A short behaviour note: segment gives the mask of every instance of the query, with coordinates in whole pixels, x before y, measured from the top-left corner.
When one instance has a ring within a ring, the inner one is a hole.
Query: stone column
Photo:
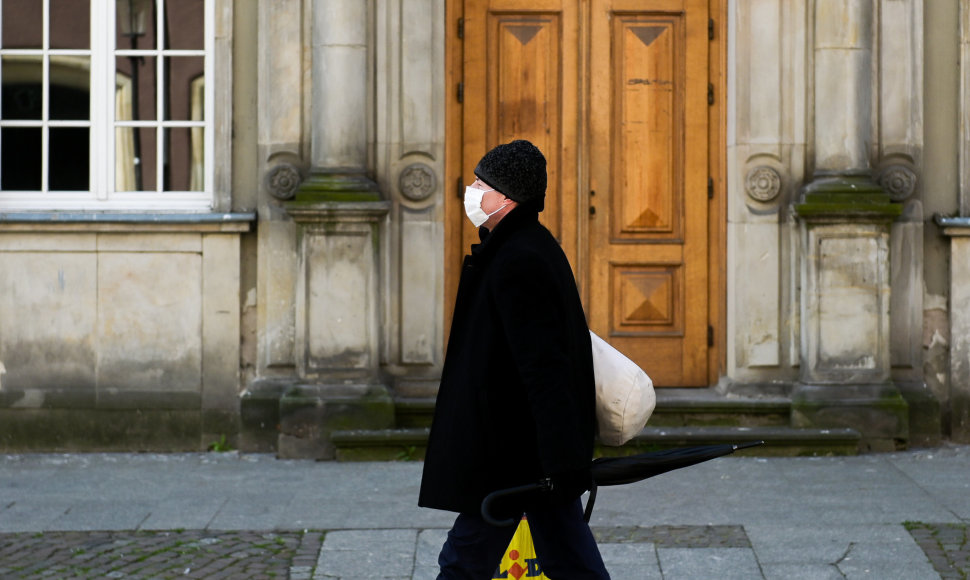
[[[869,175],[868,144],[870,138],[871,112],[872,0],[815,0],[814,84],[815,108],[815,177],[831,176]]]
[[[311,11],[312,98],[311,103],[310,176],[298,186],[294,200],[285,203],[286,210],[296,223],[298,261],[295,306],[295,361],[300,381],[285,392],[280,401],[280,431],[278,452],[281,457],[335,458],[335,450],[329,435],[335,430],[388,428],[394,425],[394,407],[380,369],[381,325],[384,318],[381,296],[386,292],[386,237],[389,202],[384,200],[372,175],[373,112],[372,85],[372,2],[359,0],[313,0]]]
[[[800,383],[792,395],[792,424],[797,427],[850,427],[861,431],[864,445],[871,449],[890,450],[908,438],[908,406],[890,379],[889,276],[889,237],[891,224],[901,210],[872,179],[869,159],[872,136],[872,30],[873,6],[871,0],[815,0],[814,179],[804,187],[794,209],[802,224]]]
[[[311,175],[300,187],[300,194],[333,201],[372,201],[380,199],[376,182],[369,176],[369,144],[372,140],[371,114],[373,104],[368,80],[373,69],[370,42],[371,2],[362,0],[314,0],[312,6],[312,50]]]

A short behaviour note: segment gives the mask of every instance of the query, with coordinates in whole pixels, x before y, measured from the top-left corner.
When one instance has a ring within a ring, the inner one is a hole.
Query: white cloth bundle
[[[596,409],[598,433],[601,442],[606,445],[615,446],[623,445],[641,431],[655,408],[656,398],[652,381],[647,374],[628,358],[590,330],[591,337],[594,373],[596,392]]]

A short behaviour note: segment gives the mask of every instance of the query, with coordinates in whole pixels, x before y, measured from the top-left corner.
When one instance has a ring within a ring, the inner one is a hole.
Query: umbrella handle
[[[487,495],[482,501],[481,512],[482,517],[488,524],[498,527],[507,527],[517,523],[518,519],[514,518],[500,520],[493,517],[490,511],[491,505],[495,500],[514,495],[531,492],[540,491],[547,491],[552,489],[552,484],[550,479],[546,478],[539,482],[495,491]]]
[[[584,521],[588,524],[591,518],[592,513],[596,498],[597,494],[597,485],[594,479],[591,485],[589,492],[589,497],[588,497],[584,512]]]

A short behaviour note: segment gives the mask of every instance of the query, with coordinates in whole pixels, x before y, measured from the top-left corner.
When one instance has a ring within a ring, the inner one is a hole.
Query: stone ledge
[[[949,217],[938,213],[933,216],[936,224],[942,228],[942,235],[952,237],[966,237],[970,236],[970,217]]]
[[[256,213],[148,213],[74,212],[0,212],[0,233],[16,232],[118,232],[153,233],[157,232],[222,233],[241,233],[250,231],[256,219]]]

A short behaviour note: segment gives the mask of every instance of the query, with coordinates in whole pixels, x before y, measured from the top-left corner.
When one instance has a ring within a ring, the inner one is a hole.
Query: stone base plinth
[[[791,401],[791,426],[797,428],[852,428],[862,433],[861,450],[883,452],[904,448],[909,441],[909,406],[897,388],[891,383],[870,385],[820,385],[798,384],[793,391]]]
[[[279,413],[280,429],[277,447],[277,453],[280,458],[329,460],[335,458],[336,454],[330,435],[333,431],[385,429],[394,427],[394,404],[387,388],[379,384],[340,384],[336,385],[296,385],[287,390],[279,400]]]

